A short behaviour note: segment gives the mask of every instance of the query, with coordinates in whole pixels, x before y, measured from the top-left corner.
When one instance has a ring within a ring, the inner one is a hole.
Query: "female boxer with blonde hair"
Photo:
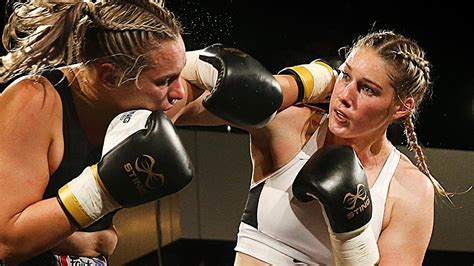
[[[431,86],[430,67],[423,50],[412,40],[391,31],[377,31],[358,38],[347,54],[345,62],[338,68],[340,72],[334,80],[328,65],[321,61],[284,69],[277,78],[285,92],[290,87],[299,87],[299,96],[291,98],[298,103],[280,111],[268,125],[259,129],[250,129],[253,172],[250,191],[238,233],[235,265],[285,265],[299,263],[314,265],[373,265],[378,262],[382,265],[421,265],[432,233],[435,192],[445,199],[450,197],[429,171],[414,130],[413,119],[419,105]],[[387,139],[387,127],[395,121],[402,121],[410,149],[416,153],[417,167]],[[310,104],[324,99],[331,92],[328,114],[323,114]]]
[[[430,173],[415,133],[413,120],[420,104],[431,87],[430,66],[423,50],[415,41],[392,31],[382,30],[359,37],[348,51],[344,62],[334,70],[329,62],[317,59],[309,64],[288,67],[275,76],[281,87],[283,94],[281,109],[270,122],[259,127],[241,127],[250,133],[252,162],[253,166],[251,185],[237,237],[235,265],[291,265],[299,263],[313,265],[373,265],[377,264],[418,265],[422,263],[432,233],[435,193],[448,201],[450,196]],[[183,73],[184,78],[199,86],[209,87],[208,83],[217,78],[209,64],[201,60],[207,56],[205,51],[187,52],[187,63]],[[387,127],[398,120],[403,123],[409,147],[416,154],[416,166],[387,139]],[[211,121],[205,118],[206,112],[196,112],[202,116],[181,117],[178,123],[193,124],[197,121]],[[322,112],[315,104],[323,102],[330,95],[329,113]],[[249,112],[259,112],[256,107]]]
[[[36,265],[51,265],[55,263],[79,261],[86,263],[106,263],[106,257],[112,254],[117,242],[117,234],[111,223],[111,214],[92,227],[75,232],[80,227],[87,227],[91,222],[79,226],[70,222],[55,197],[62,186],[74,177],[79,176],[85,167],[99,161],[105,132],[109,123],[118,113],[132,109],[166,110],[171,108],[174,102],[183,98],[186,94],[177,80],[185,61],[180,25],[160,1],[139,0],[129,1],[36,0],[13,3],[11,14],[3,32],[3,43],[9,54],[1,57],[0,72],[0,83],[10,81],[9,85],[0,95],[1,138],[5,143],[1,148],[0,173],[0,210],[0,261]],[[51,68],[63,64],[62,69]]]
[[[186,61],[181,25],[160,0],[105,0],[97,1],[67,0],[32,0],[14,4],[13,11],[3,32],[3,44],[9,53],[0,58],[0,83],[8,83],[0,95],[0,138],[3,144],[0,152],[0,263],[30,265],[69,265],[73,264],[106,265],[108,255],[112,254],[117,243],[117,233],[112,224],[113,214],[122,208],[129,208],[175,193],[188,184],[193,176],[193,166],[172,124],[181,116],[192,116],[201,100],[202,89],[193,87],[179,78]],[[281,104],[281,90],[273,76],[255,60],[236,50],[215,46],[207,48],[207,55],[224,66],[215,71],[221,77],[224,67],[246,65],[244,72],[234,71],[233,77],[221,78],[210,85],[213,91],[203,102],[212,113],[238,123],[263,124]],[[260,106],[264,110],[258,115],[240,111],[252,96],[245,96],[238,109],[225,107],[226,98],[235,100],[232,91],[258,93]],[[234,80],[246,83],[246,88],[235,90]]]

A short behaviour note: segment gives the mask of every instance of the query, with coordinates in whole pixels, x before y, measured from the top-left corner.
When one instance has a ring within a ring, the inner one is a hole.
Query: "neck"
[[[362,164],[365,168],[369,168],[374,165],[378,165],[380,160],[384,160],[390,151],[391,145],[390,141],[386,137],[386,129],[385,132],[377,137],[367,137],[353,138],[347,139],[336,136],[329,131],[326,140],[326,144],[339,144],[348,145],[352,147],[355,151],[358,157]]]
[[[102,145],[108,125],[115,115],[118,114],[115,110],[109,103],[106,96],[102,92],[107,90],[96,80],[98,80],[94,70],[89,69],[79,66],[73,66],[68,68],[68,72],[67,76],[71,84],[72,93],[77,114],[81,125],[89,141],[93,144],[98,145]]]

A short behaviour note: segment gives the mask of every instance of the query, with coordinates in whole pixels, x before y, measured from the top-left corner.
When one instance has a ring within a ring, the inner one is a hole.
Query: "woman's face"
[[[394,100],[395,96],[395,92],[389,81],[389,66],[377,55],[375,51],[369,48],[360,48],[353,51],[341,67],[341,72],[337,78],[331,98],[329,110],[329,128],[332,133],[338,137],[347,139],[364,137],[369,138],[374,138],[383,134],[388,126],[392,122],[395,109]]]
[[[124,109],[144,108],[150,110],[168,110],[179,100],[183,99],[186,95],[183,87],[179,80],[180,74],[185,64],[185,48],[183,40],[180,37],[178,40],[168,41],[160,44],[153,48],[149,51],[150,59],[150,64],[142,70],[138,78],[138,88],[133,80],[126,85],[127,89],[130,93],[124,100],[124,104],[129,106],[123,106]]]

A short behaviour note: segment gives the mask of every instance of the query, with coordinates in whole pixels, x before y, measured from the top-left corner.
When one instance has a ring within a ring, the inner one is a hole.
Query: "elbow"
[[[20,246],[13,244],[13,243],[2,240],[0,240],[0,261],[0,265],[17,265],[22,262],[26,261],[29,257],[22,253]]]
[[[6,248],[3,244],[1,245],[0,246],[0,265],[15,265],[21,262],[15,254],[7,247]]]
[[[17,257],[9,246],[3,243],[0,243],[0,263],[1,261],[0,265],[4,265],[2,264],[3,263],[7,265],[12,264],[17,264],[20,262]]]

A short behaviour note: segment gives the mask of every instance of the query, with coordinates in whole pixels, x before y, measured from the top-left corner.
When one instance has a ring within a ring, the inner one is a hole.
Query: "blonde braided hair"
[[[374,49],[381,57],[392,66],[391,71],[389,74],[391,84],[395,89],[397,97],[401,102],[407,97],[411,97],[415,100],[415,105],[410,114],[402,118],[402,120],[409,150],[415,154],[416,164],[419,170],[429,178],[437,194],[451,202],[450,198],[453,194],[446,191],[443,187],[431,174],[427,165],[425,156],[420,145],[419,145],[413,121],[417,112],[419,106],[425,96],[429,91],[432,85],[430,64],[426,57],[424,50],[414,41],[401,35],[388,30],[382,30],[370,33],[357,39],[352,48],[347,51],[347,54],[361,47],[366,47]]]
[[[36,73],[41,70],[48,67],[77,62],[87,63],[100,58],[106,58],[116,65],[118,71],[123,73],[118,81],[117,85],[129,79],[136,79],[140,72],[148,63],[147,53],[151,46],[164,42],[178,39],[182,32],[181,26],[172,13],[164,7],[164,1],[148,0],[105,0],[93,2],[89,0],[32,0],[16,4],[4,30],[2,41],[9,54],[1,57],[0,72],[0,82],[4,82],[19,73]]]

